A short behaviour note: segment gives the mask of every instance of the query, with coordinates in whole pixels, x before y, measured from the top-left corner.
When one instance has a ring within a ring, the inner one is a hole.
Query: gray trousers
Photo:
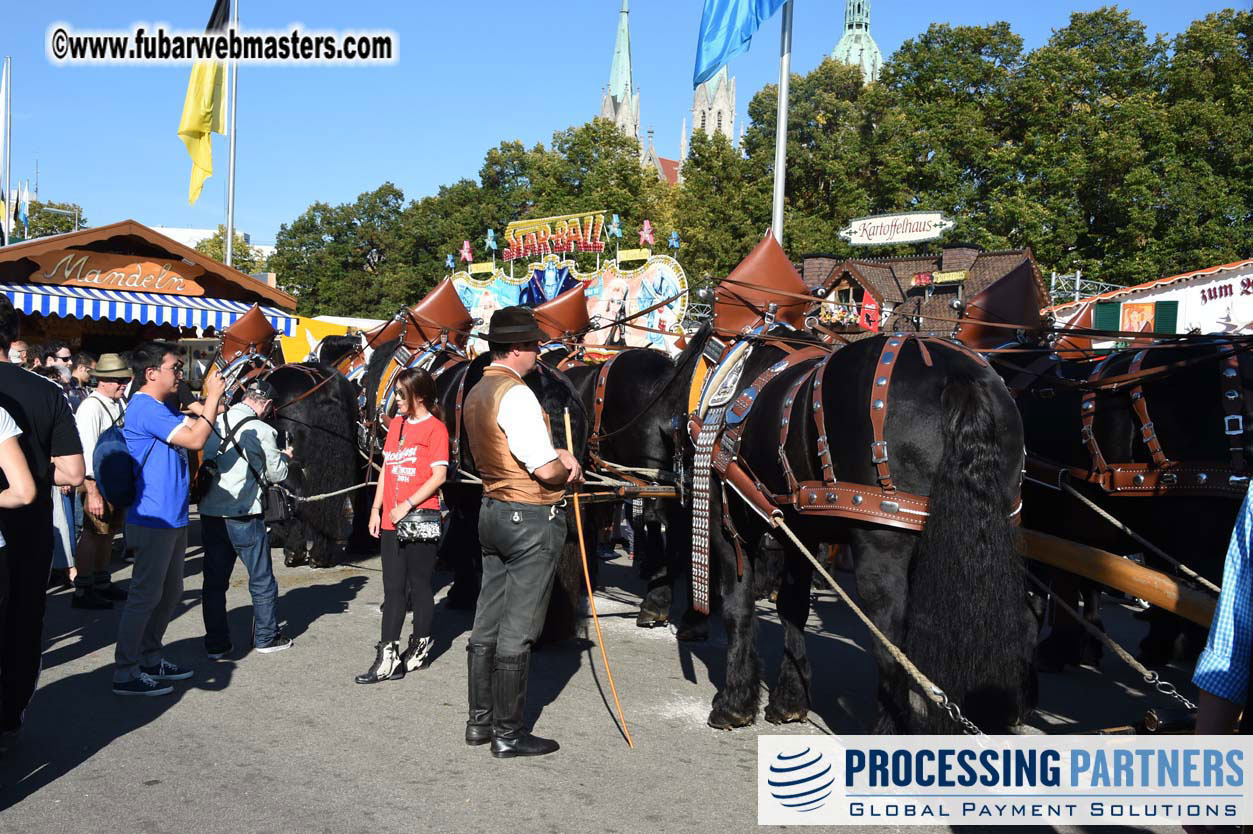
[[[127,598],[120,618],[115,655],[114,682],[123,682],[140,677],[140,666],[153,666],[160,662],[163,636],[183,591],[184,561],[187,544],[187,528],[156,528],[127,524],[125,530],[127,545],[135,551],[135,560]]]
[[[529,650],[543,624],[557,564],[566,536],[566,515],[563,507],[500,501],[484,497],[479,518],[478,529],[482,551],[483,575],[470,642],[496,647],[497,655],[519,655]]]

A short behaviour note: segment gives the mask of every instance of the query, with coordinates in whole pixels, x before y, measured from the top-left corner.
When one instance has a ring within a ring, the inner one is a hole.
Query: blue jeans
[[[202,516],[201,521],[204,547],[202,609],[206,632],[206,646],[211,652],[232,645],[226,615],[226,593],[236,558],[243,562],[249,576],[249,589],[253,605],[254,627],[253,639],[256,646],[272,642],[278,631],[276,615],[277,585],[273,572],[268,533],[262,516],[235,518]]]

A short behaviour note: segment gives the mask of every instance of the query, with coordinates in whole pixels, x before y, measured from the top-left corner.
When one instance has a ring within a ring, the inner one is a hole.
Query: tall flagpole
[[[11,170],[11,123],[12,119],[11,94],[13,83],[11,75],[11,57],[6,56],[4,63],[5,98],[4,152],[5,156],[4,163],[5,168],[4,177],[5,192],[4,197],[4,219],[5,241],[6,245],[11,243],[12,217],[9,208],[9,200],[12,193]]]
[[[790,64],[793,0],[788,0],[782,6],[780,77],[779,75],[774,176],[772,230],[777,242],[782,246],[783,237],[784,203],[788,109],[788,95],[790,76]]]
[[[236,143],[237,84],[238,60],[233,60],[231,67],[230,120],[228,175],[227,214],[224,245],[225,264],[230,267],[233,262],[233,246]],[[234,27],[238,32],[238,8],[239,0],[234,1]]]

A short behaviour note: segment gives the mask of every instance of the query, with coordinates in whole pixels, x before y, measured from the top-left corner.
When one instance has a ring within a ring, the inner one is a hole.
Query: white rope
[[[280,487],[297,503],[305,503],[327,499],[352,492],[365,487],[377,485],[378,481],[371,481],[335,491],[311,496],[299,496],[292,493],[286,487]]]
[[[1113,526],[1164,560],[1171,564],[1183,574],[1201,586],[1217,595],[1221,592],[1220,588],[1130,529],[1125,524],[1067,483],[1063,481],[1060,485],[1066,491],[1079,500]]]
[[[1051,590],[1048,586],[1028,571],[1026,576],[1055,603],[1068,613],[1090,633],[1097,638],[1142,677],[1144,681],[1160,692],[1178,700],[1189,710],[1195,711],[1197,707],[1184,696],[1169,682],[1161,680],[1157,673],[1148,669],[1140,663],[1120,645],[1105,633],[1086,620],[1072,607]]]

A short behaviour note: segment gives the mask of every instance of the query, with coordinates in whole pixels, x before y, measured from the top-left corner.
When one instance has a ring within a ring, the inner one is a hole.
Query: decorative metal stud
[[[881,510],[886,512],[895,513],[899,511],[900,507],[899,503],[895,501],[883,501],[880,506]]]
[[[1238,375],[1238,371],[1234,368],[1227,368],[1222,371],[1222,375],[1226,378],[1234,378]]]
[[[1139,486],[1143,485],[1145,481],[1145,477],[1141,474],[1136,474],[1133,479],[1133,483],[1135,486]]]
[[[900,345],[900,341],[896,339],[893,339],[888,342],[888,347],[896,347]]]
[[[1085,401],[1082,405],[1082,409],[1086,411],[1091,410],[1094,406],[1093,401]]]
[[[826,492],[826,501],[832,503],[836,501],[835,493],[831,492]]]
[[[859,494],[855,494],[852,499],[853,505],[861,505],[863,502],[863,496]]]
[[[812,491],[809,494],[809,501],[812,503],[817,501],[817,496],[816,492]]]
[[[884,408],[884,404],[883,400],[875,400],[872,404],[872,408],[875,410],[881,410]]]
[[[894,352],[888,351],[883,354],[882,362],[881,364],[887,365],[892,364],[895,357]]]
[[[876,380],[876,386],[882,386],[886,385],[888,381],[887,377],[881,377]]]
[[[1207,473],[1197,473],[1196,478],[1198,484],[1203,484],[1207,483],[1208,478]]]
[[[1241,395],[1239,391],[1233,390],[1227,390],[1224,395],[1228,400],[1234,400],[1239,399]]]

